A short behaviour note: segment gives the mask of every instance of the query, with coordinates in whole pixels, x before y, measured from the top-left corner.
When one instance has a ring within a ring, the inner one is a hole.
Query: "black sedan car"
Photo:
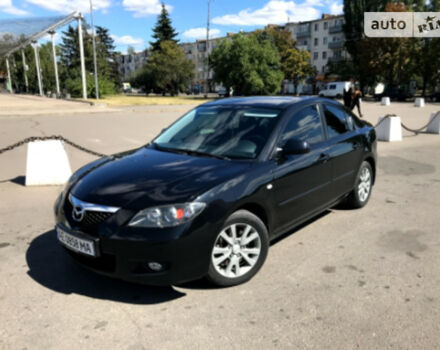
[[[330,207],[344,200],[352,207],[361,208],[368,202],[375,177],[376,161],[376,136],[374,128],[334,101],[321,98],[255,97],[218,100],[195,108],[166,129],[149,144],[141,148],[103,158],[89,164],[74,173],[55,204],[56,228],[58,240],[70,255],[82,265],[102,274],[130,281],[156,285],[176,284],[205,277],[219,286],[230,286],[245,282],[257,273],[266,259],[270,241]]]

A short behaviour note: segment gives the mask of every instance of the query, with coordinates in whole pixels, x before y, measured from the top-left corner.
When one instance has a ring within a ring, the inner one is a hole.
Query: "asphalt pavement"
[[[131,284],[98,276],[75,265],[56,242],[52,206],[61,186],[24,187],[26,146],[0,155],[0,349],[7,349],[212,349],[437,349],[440,343],[440,218],[440,135],[413,135],[405,131],[402,142],[380,143],[377,181],[369,204],[362,210],[331,209],[272,244],[266,263],[254,279],[243,285],[226,289],[215,289],[203,282],[159,288]],[[98,152],[109,154],[141,146],[191,106],[120,108],[103,108],[101,112],[82,111],[51,114],[0,116],[0,148],[25,137],[58,134]],[[397,113],[409,127],[419,127],[428,121],[430,112],[440,110],[440,105],[427,104],[423,109],[399,102],[385,108],[376,103],[363,103],[364,117],[374,123],[385,113]],[[96,158],[66,146],[73,170]]]

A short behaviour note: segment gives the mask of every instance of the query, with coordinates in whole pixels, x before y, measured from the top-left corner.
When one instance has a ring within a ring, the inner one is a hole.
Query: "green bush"
[[[98,78],[99,92],[100,96],[112,95],[118,92],[115,84],[111,81],[105,78]],[[66,82],[66,90],[70,93],[72,97],[82,97],[82,82],[81,77],[78,77],[74,79],[68,79]],[[90,98],[95,98],[95,84],[93,76],[88,77],[86,84],[87,96]]]

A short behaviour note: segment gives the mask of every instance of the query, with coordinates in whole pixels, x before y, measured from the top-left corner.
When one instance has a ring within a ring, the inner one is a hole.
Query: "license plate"
[[[58,227],[56,227],[57,235],[58,239],[63,245],[72,250],[76,252],[82,253],[91,256],[96,256],[94,241],[79,238],[65,231]]]

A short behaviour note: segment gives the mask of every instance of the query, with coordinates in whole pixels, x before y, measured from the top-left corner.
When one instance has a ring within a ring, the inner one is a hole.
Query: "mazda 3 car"
[[[354,208],[364,207],[369,200],[376,173],[376,135],[373,126],[358,118],[337,102],[322,98],[300,97],[255,97],[223,99],[208,103],[191,110],[162,132],[150,143],[140,148],[96,160],[75,172],[55,203],[56,231],[59,242],[78,263],[101,274],[129,281],[157,285],[177,284],[205,277],[218,286],[230,286],[245,282],[256,274],[266,259],[270,241],[342,201]]]

